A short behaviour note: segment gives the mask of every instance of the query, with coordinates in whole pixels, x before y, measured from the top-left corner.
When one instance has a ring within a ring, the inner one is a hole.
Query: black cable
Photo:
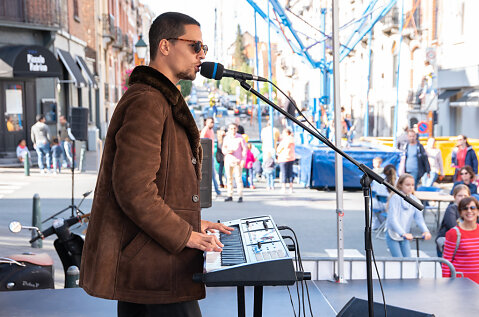
[[[293,242],[295,247],[295,251],[297,255],[296,260],[298,261],[299,259],[299,266],[297,266],[302,273],[304,273],[304,269],[300,252],[299,243],[296,234],[293,229],[287,226],[277,226],[278,230],[287,230],[291,232],[294,236],[296,243]],[[305,317],[305,310],[306,312],[304,301],[304,288],[305,286],[306,290],[308,300],[308,304],[311,316],[313,316],[312,308],[311,303],[308,285],[307,286],[307,282],[302,279],[301,282],[302,292],[303,314]],[[290,239],[292,238],[289,236],[284,236],[286,237]]]
[[[290,301],[293,309],[293,312],[295,317],[297,316],[296,313],[290,290],[289,285],[287,285],[288,292],[290,297]],[[295,242],[293,238],[289,236],[282,236],[283,240],[286,239],[290,239],[292,242],[296,253],[296,246]],[[299,304],[299,315],[301,309]],[[299,302],[299,298],[298,296],[298,300]],[[298,316],[300,317],[300,315]]]

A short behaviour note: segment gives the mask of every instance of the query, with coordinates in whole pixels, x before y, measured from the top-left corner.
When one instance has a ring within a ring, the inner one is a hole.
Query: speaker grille
[[[71,116],[70,125],[71,131],[76,140],[83,141],[87,141],[88,137],[88,108],[82,108],[76,107],[71,109]]]
[[[203,152],[202,171],[201,169],[202,177],[200,184],[200,204],[201,208],[208,208],[212,206],[212,163],[213,165],[212,158],[212,140],[207,138],[201,138],[201,144]]]

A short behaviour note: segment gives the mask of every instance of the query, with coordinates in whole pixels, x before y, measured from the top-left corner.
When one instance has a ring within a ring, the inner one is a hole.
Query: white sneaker
[[[42,174],[42,175],[46,173],[46,171],[47,170],[44,169],[40,170],[40,174]]]

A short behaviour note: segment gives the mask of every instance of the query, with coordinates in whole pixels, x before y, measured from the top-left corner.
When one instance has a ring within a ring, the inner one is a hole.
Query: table
[[[420,200],[423,202],[426,201],[433,201],[437,202],[437,225],[436,230],[439,230],[440,226],[440,220],[441,211],[440,206],[441,202],[453,202],[455,198],[451,195],[440,192],[420,191],[415,191],[414,196],[415,196]],[[428,208],[424,208],[423,215],[426,210]]]

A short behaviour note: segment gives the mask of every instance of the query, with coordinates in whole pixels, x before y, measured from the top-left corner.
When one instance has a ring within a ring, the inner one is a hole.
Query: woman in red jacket
[[[458,207],[460,216],[463,221],[446,233],[446,241],[444,247],[444,253],[443,257],[454,265],[456,271],[462,273],[466,277],[474,281],[479,284],[479,228],[477,222],[479,211],[479,202],[473,197],[466,197],[461,200]],[[446,265],[442,264],[443,277],[450,277],[451,273],[449,269]]]

